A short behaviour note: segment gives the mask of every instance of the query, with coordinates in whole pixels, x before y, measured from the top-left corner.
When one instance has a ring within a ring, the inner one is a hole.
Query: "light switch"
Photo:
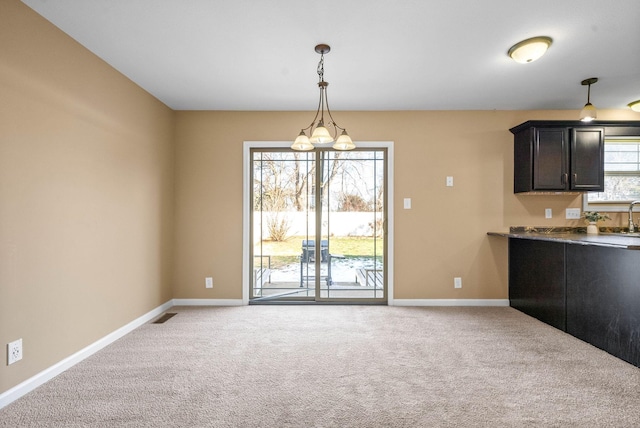
[[[568,208],[564,211],[566,211],[566,219],[580,219],[581,217],[581,212],[580,208]]]
[[[404,198],[404,209],[411,209],[411,198]]]

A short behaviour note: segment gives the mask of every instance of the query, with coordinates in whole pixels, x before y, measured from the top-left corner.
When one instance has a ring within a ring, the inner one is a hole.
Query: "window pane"
[[[591,192],[586,195],[589,202],[625,202],[640,199],[640,139],[636,138],[626,138],[624,139],[610,139],[605,141],[605,178],[604,182],[605,188],[604,192]]]
[[[613,172],[618,171],[618,172],[629,171],[638,171],[638,164],[636,163],[618,163],[616,164],[605,164],[605,172],[609,171]]]
[[[629,162],[633,162],[638,163],[638,152],[623,152],[613,151],[615,152],[605,151],[605,163]]]
[[[609,176],[605,175],[605,192],[592,192],[588,194],[588,199],[590,202],[595,201],[628,201],[640,199],[640,176],[636,176],[632,175],[628,176]]]

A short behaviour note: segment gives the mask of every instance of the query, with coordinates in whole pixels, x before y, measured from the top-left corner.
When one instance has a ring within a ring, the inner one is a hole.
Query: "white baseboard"
[[[242,299],[173,299],[173,306],[240,306],[245,305]]]
[[[509,299],[394,299],[392,305],[395,306],[492,306],[509,307]]]
[[[66,358],[10,389],[0,395],[0,410],[4,407],[78,363],[112,343],[137,328],[158,316],[173,306],[174,302],[171,300],[141,316],[133,321],[118,329],[72,355]]]

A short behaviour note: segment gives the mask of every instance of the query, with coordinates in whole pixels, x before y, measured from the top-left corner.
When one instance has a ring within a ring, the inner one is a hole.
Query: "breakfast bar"
[[[627,236],[623,233],[603,233],[596,235],[588,235],[578,228],[513,228],[508,232],[488,232],[490,236],[503,237],[509,239],[509,298],[511,306],[612,354],[640,368],[640,251],[640,237]]]

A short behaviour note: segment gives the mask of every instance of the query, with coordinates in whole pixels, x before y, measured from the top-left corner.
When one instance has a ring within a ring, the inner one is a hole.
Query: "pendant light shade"
[[[540,36],[524,40],[516,44],[509,49],[508,54],[513,60],[519,63],[529,63],[538,59],[544,55],[552,42],[552,38],[544,36]]]
[[[323,44],[315,46],[315,51],[321,55],[317,70],[319,78],[318,84],[320,91],[320,97],[315,117],[308,127],[303,128],[291,147],[295,150],[305,151],[314,149],[316,145],[322,145],[336,142],[332,147],[336,150],[351,150],[356,147],[344,128],[340,127],[335,121],[332,116],[327,99],[327,92],[328,82],[324,81],[324,54],[330,52],[330,46]],[[329,119],[326,126],[324,120],[325,108]],[[310,137],[308,137],[306,131],[310,132]],[[333,135],[329,130],[333,129]],[[340,136],[336,135],[341,131]]]
[[[580,116],[580,120],[584,122],[588,122],[593,120],[597,118],[597,111],[595,107],[592,103],[587,103],[583,108],[581,111]]]
[[[591,85],[596,83],[598,80],[598,78],[590,78],[582,81],[581,83],[584,87],[584,85],[588,85],[588,97],[587,102],[583,108],[580,113],[580,120],[584,122],[589,122],[597,118],[597,111],[594,105],[590,103],[590,89]]]

